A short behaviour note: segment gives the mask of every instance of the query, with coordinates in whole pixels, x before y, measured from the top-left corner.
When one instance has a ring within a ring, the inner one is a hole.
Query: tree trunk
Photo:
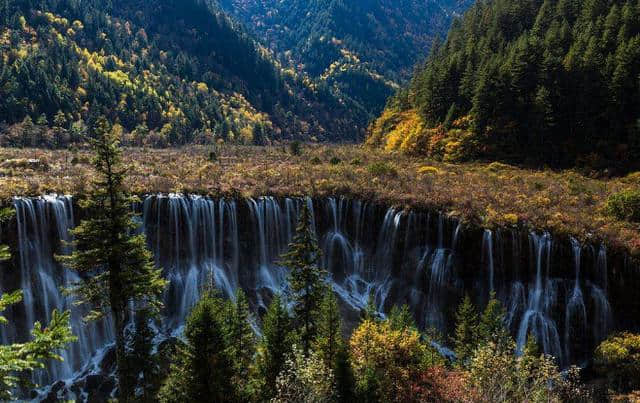
[[[118,385],[119,385],[118,392],[119,401],[123,402],[132,401],[135,399],[133,388],[132,390],[133,379],[130,379],[131,374],[128,370],[128,362],[126,352],[124,309],[118,309],[116,308],[112,310],[114,316],[116,336],[116,358]]]

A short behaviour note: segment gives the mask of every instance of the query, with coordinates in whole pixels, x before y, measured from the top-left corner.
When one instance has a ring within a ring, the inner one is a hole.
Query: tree
[[[229,306],[226,321],[226,335],[230,361],[233,367],[233,383],[235,386],[237,395],[243,400],[247,400],[249,395],[248,383],[249,379],[249,370],[254,358],[255,352],[255,336],[249,322],[250,316],[248,302],[245,293],[240,289],[238,289],[235,304],[228,304]]]
[[[366,320],[354,331],[349,343],[353,369],[356,381],[356,392],[359,401],[401,401],[411,395],[411,385],[421,371],[425,369],[424,363],[428,348],[422,343],[420,334],[414,329],[394,329],[389,321],[377,322]]]
[[[186,340],[185,344],[179,347],[175,363],[171,365],[170,374],[159,392],[159,400],[163,402],[236,401],[233,383],[233,363],[225,339],[225,328],[224,319],[229,307],[219,298],[210,291],[200,299],[187,318],[184,335]]]
[[[628,392],[640,388],[640,334],[620,333],[611,336],[601,343],[596,349],[594,357],[594,362],[597,372],[606,377],[611,387],[615,390],[621,392]]]
[[[325,366],[333,371],[335,385],[336,399],[346,402],[354,400],[353,394],[354,382],[349,357],[348,350],[342,334],[342,323],[337,299],[332,290],[328,289],[325,293],[320,309],[318,324],[318,331],[313,344],[314,353],[323,359]]]
[[[332,368],[327,366],[324,360],[317,352],[312,352],[306,357],[301,350],[294,346],[293,352],[286,361],[285,368],[280,373],[277,378],[277,392],[275,398],[270,401],[273,403],[325,403],[334,402],[336,394],[333,372]]]
[[[484,342],[493,342],[498,346],[505,346],[511,338],[505,324],[505,320],[506,312],[500,301],[496,299],[495,292],[491,292],[490,299],[480,319],[478,327],[478,340]]]
[[[274,397],[276,389],[276,381],[277,377],[285,366],[285,362],[288,354],[292,351],[293,340],[292,333],[292,324],[291,319],[279,295],[275,295],[267,310],[263,320],[263,332],[262,339],[259,344],[258,350],[255,379],[256,384],[255,388],[258,392],[260,401],[267,401]]]
[[[338,351],[342,348],[343,344],[340,313],[337,299],[332,290],[327,290],[323,299],[320,307],[317,328],[317,333],[313,344],[314,350],[318,352],[320,356],[324,361],[328,368],[334,368],[337,360]]]
[[[316,238],[312,228],[311,214],[308,206],[304,203],[295,235],[287,253],[282,256],[282,264],[290,270],[289,280],[291,288],[291,298],[293,303],[294,319],[299,328],[298,335],[304,354],[308,354],[312,343],[317,331],[317,325],[318,313],[325,288],[323,281],[326,273],[319,265],[321,251],[318,247]]]
[[[12,400],[14,391],[21,383],[25,374],[34,370],[44,368],[46,360],[57,360],[62,362],[63,358],[55,352],[67,344],[76,340],[71,331],[70,322],[70,311],[60,312],[53,310],[51,314],[51,320],[46,328],[38,322],[34,323],[31,333],[32,338],[29,342],[0,345],[0,400]],[[3,294],[0,298],[0,312],[4,312],[9,306],[18,303],[22,300],[22,290]],[[0,324],[6,325],[9,321],[4,317],[0,315]]]
[[[456,315],[456,327],[453,340],[457,363],[461,367],[465,367],[472,356],[478,344],[478,316],[469,296],[467,294],[458,308]]]
[[[132,350],[128,355],[130,362],[131,373],[134,377],[135,383],[136,397],[139,401],[150,402],[154,400],[154,395],[158,388],[158,382],[159,370],[157,357],[153,355],[153,350],[154,346],[153,341],[155,334],[154,330],[151,326],[152,317],[147,310],[140,310],[135,317],[135,332],[132,338]],[[136,393],[140,390],[141,394]]]
[[[161,278],[161,270],[154,267],[151,255],[147,248],[144,234],[133,235],[137,227],[130,206],[134,199],[126,193],[124,185],[127,170],[122,166],[121,152],[105,118],[101,117],[94,128],[91,142],[95,155],[93,163],[96,175],[87,199],[79,203],[90,218],[83,221],[73,231],[75,249],[72,255],[59,258],[71,269],[77,271],[82,279],[79,283],[73,285],[66,291],[77,296],[80,303],[89,303],[93,307],[87,319],[97,319],[108,313],[113,317],[116,339],[116,359],[120,398],[125,401],[133,398],[132,377],[128,370],[125,346],[126,337],[125,327],[130,306],[148,309],[155,313],[161,306],[160,298],[167,282]]]

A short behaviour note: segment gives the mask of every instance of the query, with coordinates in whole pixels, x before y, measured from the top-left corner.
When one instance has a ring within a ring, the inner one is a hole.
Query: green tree
[[[31,340],[24,343],[17,343],[6,345],[0,345],[0,400],[13,400],[15,388],[22,384],[25,374],[37,369],[45,368],[46,360],[57,360],[62,362],[63,358],[56,352],[67,344],[76,340],[71,331],[70,322],[70,311],[60,312],[53,310],[49,324],[45,327],[38,322],[35,323],[31,332]],[[14,292],[3,294],[0,298],[0,312],[4,312],[9,306],[18,303],[22,300],[22,289]],[[4,316],[0,316],[0,324],[5,325],[9,322]]]
[[[154,330],[151,326],[152,317],[147,310],[140,310],[135,317],[135,331],[132,338],[132,350],[129,355],[131,373],[136,381],[135,387],[136,389],[136,399],[143,402],[149,402],[153,401],[158,388],[159,369],[157,357],[153,355],[153,340],[155,336]],[[138,389],[142,394],[137,393]]]
[[[90,218],[83,221],[73,231],[75,250],[72,255],[59,258],[71,269],[79,272],[83,280],[69,288],[67,292],[76,295],[80,303],[89,303],[93,307],[87,319],[95,319],[109,313],[112,317],[115,329],[116,357],[120,399],[125,400],[133,399],[132,377],[128,370],[125,347],[126,338],[125,327],[131,301],[135,302],[134,306],[157,311],[161,306],[160,298],[167,282],[161,278],[161,270],[154,267],[151,254],[147,249],[144,234],[133,235],[137,227],[130,208],[133,198],[126,193],[124,185],[126,170],[122,165],[120,149],[105,118],[100,117],[93,131],[94,136],[91,142],[95,155],[93,163],[96,175],[87,199],[79,203]]]
[[[276,379],[285,366],[287,356],[291,351],[293,343],[292,330],[292,321],[279,295],[275,295],[267,310],[263,320],[263,335],[258,347],[258,351],[255,378],[256,383],[255,388],[259,395],[258,399],[262,401],[267,401],[274,397],[276,389]]]
[[[184,335],[186,340],[185,344],[179,347],[175,363],[171,365],[170,374],[160,390],[158,398],[162,402],[189,402],[212,401],[218,402],[235,401],[236,397],[233,382],[234,369],[226,341],[224,318],[229,309],[227,304],[211,292],[203,296],[190,313],[186,323]]]
[[[457,309],[456,316],[456,326],[453,338],[454,350],[456,354],[457,364],[460,366],[466,366],[471,358],[478,344],[478,331],[479,319],[475,308],[467,294]]]
[[[232,364],[234,373],[233,380],[237,394],[242,400],[247,400],[249,396],[249,371],[253,361],[256,349],[254,333],[250,325],[250,315],[248,302],[245,293],[240,289],[238,289],[235,304],[231,303],[229,307],[226,320],[227,324],[226,334],[229,357]]]
[[[290,270],[289,280],[291,288],[291,298],[293,303],[294,319],[299,329],[298,335],[304,354],[308,354],[312,343],[317,331],[318,314],[325,288],[324,280],[326,273],[319,265],[321,251],[318,247],[316,238],[312,228],[311,214],[308,206],[304,203],[294,238],[287,253],[282,256],[282,264]]]
[[[496,297],[495,292],[491,292],[490,299],[483,313],[482,313],[478,327],[478,335],[479,341],[486,342],[490,341],[494,343],[498,346],[505,346],[511,338],[505,324],[506,311],[500,302]]]

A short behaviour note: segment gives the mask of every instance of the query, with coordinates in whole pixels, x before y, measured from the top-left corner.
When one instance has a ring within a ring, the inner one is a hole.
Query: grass
[[[557,234],[571,234],[583,240],[604,241],[612,248],[625,250],[640,258],[640,226],[607,214],[607,200],[612,195],[635,188],[640,184],[640,175],[632,174],[624,178],[606,179],[592,179],[572,171],[529,170],[496,163],[451,164],[387,153],[360,146],[302,145],[299,155],[293,155],[285,146],[273,147],[224,146],[215,150],[217,159],[210,159],[211,147],[193,147],[163,150],[143,149],[125,149],[124,158],[130,170],[128,186],[135,193],[172,192],[194,193],[229,197],[272,196],[314,196],[345,195],[404,207],[440,209],[461,218],[470,224],[489,227],[518,225],[550,230]],[[0,149],[0,197],[6,201],[15,195],[29,196],[52,192],[76,194],[84,194],[92,173],[88,151],[57,151],[30,149]],[[1,162],[30,160],[29,164]]]

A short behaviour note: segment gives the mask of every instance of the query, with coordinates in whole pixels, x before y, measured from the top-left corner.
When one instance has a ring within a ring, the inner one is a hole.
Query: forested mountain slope
[[[388,96],[392,94],[400,83],[404,83],[409,77],[416,62],[425,57],[435,36],[445,34],[453,15],[471,5],[472,0],[365,0],[361,1],[327,0],[219,0],[220,6],[252,29],[261,40],[279,54],[283,63],[291,63],[317,81],[326,84],[336,93],[351,99],[367,114],[376,114],[381,110]]]
[[[535,164],[547,163],[557,166],[586,166],[597,169],[612,168],[622,171],[637,168],[640,160],[640,5],[637,0],[496,0],[479,2],[454,23],[445,42],[433,51],[425,65],[415,74],[410,85],[392,100],[380,118],[371,126],[369,143],[414,154],[428,155],[450,161],[486,159]]]
[[[61,146],[80,138],[100,114],[104,114],[122,130],[127,143],[159,146],[225,140],[260,143],[273,139],[292,138],[312,138],[340,140],[358,138],[365,121],[358,121],[347,106],[322,87],[309,85],[291,71],[287,72],[237,24],[206,2],[194,0],[116,0],[107,2],[96,0],[39,0],[0,1],[0,118],[3,144]]]

